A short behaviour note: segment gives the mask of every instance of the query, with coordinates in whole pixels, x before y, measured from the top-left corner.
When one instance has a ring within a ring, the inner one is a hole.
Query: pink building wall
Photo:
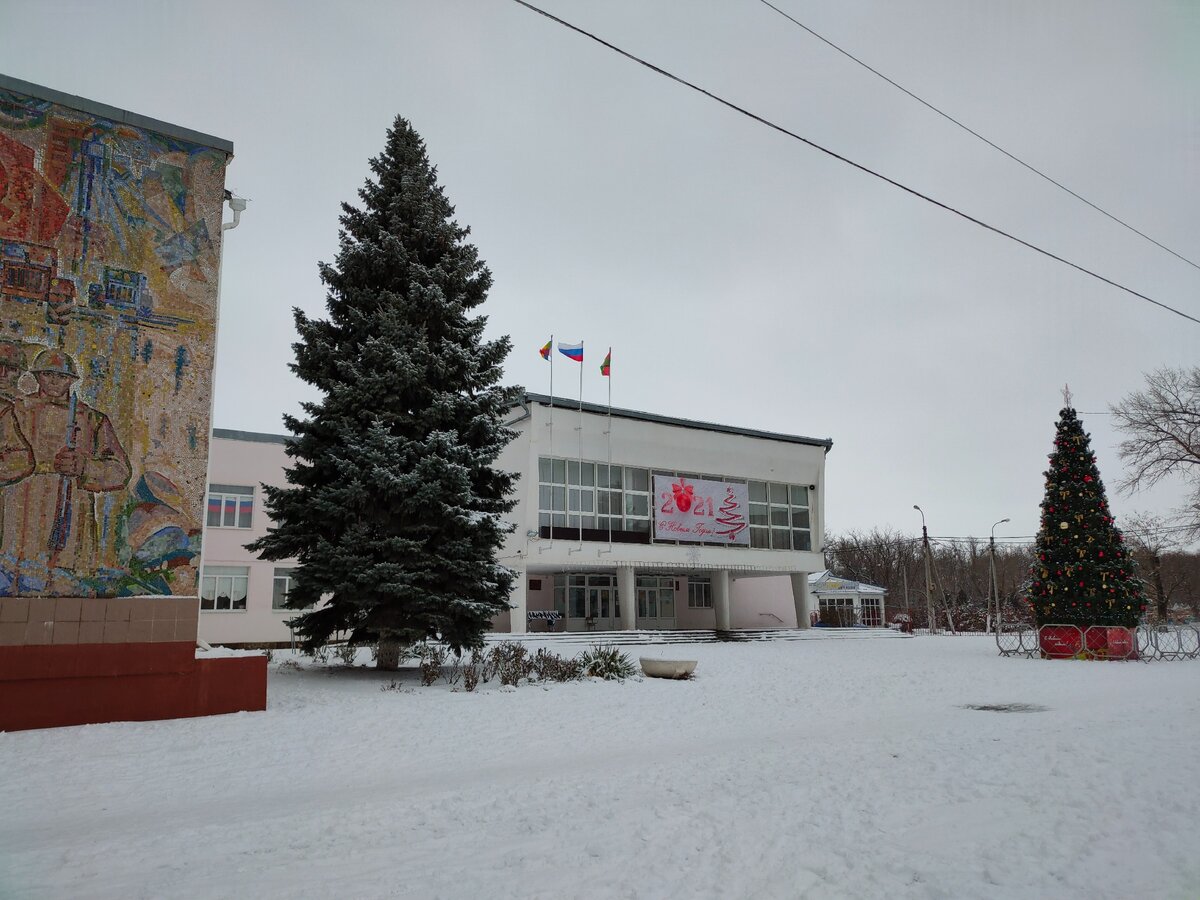
[[[247,609],[224,611],[200,610],[199,637],[211,643],[247,643],[288,641],[292,635],[284,622],[298,613],[292,610],[272,610],[274,568],[295,565],[294,561],[269,562],[260,560],[244,548],[245,544],[265,534],[270,524],[261,483],[282,486],[286,484],[284,468],[288,461],[282,442],[262,440],[234,440],[217,436],[218,432],[213,436],[209,484],[232,484],[254,486],[251,528],[206,526],[202,567],[232,566],[249,568]]]

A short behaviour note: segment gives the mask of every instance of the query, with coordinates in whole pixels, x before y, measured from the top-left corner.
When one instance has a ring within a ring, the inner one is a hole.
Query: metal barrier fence
[[[1029,658],[1065,658],[1154,661],[1167,661],[1200,658],[1200,627],[1193,625],[1161,624],[1157,625],[1140,625],[1135,628],[1111,626],[1090,626],[1047,624],[1042,626],[1013,626],[997,632],[995,637],[1000,656],[1021,656]]]

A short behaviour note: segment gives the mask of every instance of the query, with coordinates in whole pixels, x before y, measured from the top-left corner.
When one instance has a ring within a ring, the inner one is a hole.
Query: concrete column
[[[637,606],[635,569],[631,566],[620,566],[617,571],[617,586],[621,612],[621,629],[631,631],[636,629],[636,612]]]
[[[527,598],[528,576],[525,570],[517,570],[510,596],[510,634],[523,634],[527,632]]]
[[[715,620],[715,626],[717,630],[730,630],[730,578],[728,570],[715,570],[712,574],[712,586]]]
[[[810,628],[810,613],[812,609],[808,573],[791,573],[790,578],[798,628],[805,629]]]

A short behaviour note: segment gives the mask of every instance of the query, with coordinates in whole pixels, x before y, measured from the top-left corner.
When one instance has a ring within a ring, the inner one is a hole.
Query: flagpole
[[[550,465],[551,471],[551,485],[550,522],[549,527],[550,535],[549,546],[553,547],[554,531],[554,519],[555,513],[553,499],[553,461],[554,457],[553,434],[553,414],[554,404],[553,381],[553,367],[555,351],[554,338],[552,333],[550,340],[550,351],[549,355],[550,369],[550,396],[548,430],[549,434],[548,439],[548,456],[551,461]]]
[[[579,393],[578,461],[580,477],[580,487],[581,501],[579,513],[579,550],[583,550],[582,523],[583,519],[582,500],[582,489],[583,485],[582,472],[583,417],[582,398],[584,361],[583,346],[584,342],[580,341],[581,357],[579,363],[580,376]]]
[[[608,366],[608,372],[606,376],[608,380],[608,416],[607,447],[608,485],[611,486],[612,450],[612,439],[611,435],[612,419],[612,387],[611,364],[611,346],[606,359]],[[608,521],[609,553],[612,549],[612,511],[610,506]],[[610,501],[612,495],[609,492]]]

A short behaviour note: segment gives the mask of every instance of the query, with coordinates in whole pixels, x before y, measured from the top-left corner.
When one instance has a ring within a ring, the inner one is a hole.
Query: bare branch
[[[1177,512],[1179,523],[1192,526],[1191,537],[1200,537],[1200,366],[1187,369],[1163,368],[1146,376],[1146,389],[1129,395],[1110,407],[1116,427],[1128,436],[1118,445],[1119,452],[1128,469],[1119,483],[1120,490],[1128,494],[1151,487],[1169,476],[1175,475],[1192,486],[1193,491],[1184,508]]]

